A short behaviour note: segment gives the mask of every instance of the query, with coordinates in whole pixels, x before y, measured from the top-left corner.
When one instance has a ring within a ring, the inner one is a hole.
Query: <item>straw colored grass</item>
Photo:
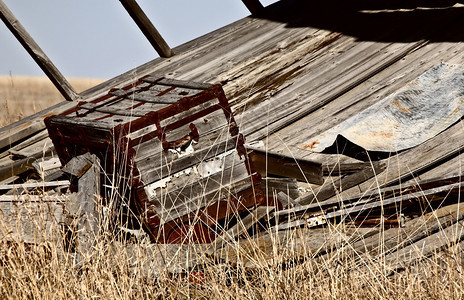
[[[206,252],[196,252],[197,260],[202,264],[202,271],[195,270],[185,275],[170,274],[167,269],[153,267],[153,261],[161,258],[150,254],[156,246],[142,240],[135,242],[123,241],[104,232],[99,236],[91,254],[83,256],[82,264],[77,263],[75,254],[63,252],[63,238],[52,242],[42,242],[37,245],[30,245],[19,242],[0,242],[0,298],[29,299],[61,299],[65,298],[80,299],[150,299],[154,298],[183,299],[191,298],[200,299],[460,299],[463,294],[464,281],[463,268],[460,258],[461,249],[459,245],[452,245],[445,251],[438,253],[409,269],[392,275],[383,263],[380,256],[371,257],[367,256],[357,263],[358,269],[347,268],[351,264],[337,256],[328,256],[322,261],[316,257],[305,260],[293,265],[284,265],[276,244],[269,244],[276,249],[274,259],[270,260],[260,255],[260,247],[252,242],[247,245],[249,251],[254,252],[254,268],[248,268],[240,264],[240,260],[227,264],[214,261]],[[236,244],[236,257],[241,258],[244,254],[240,247]],[[56,228],[56,235],[62,237],[60,229]]]
[[[44,77],[5,76],[0,76],[0,127],[4,126],[40,111],[64,100],[64,99],[48,78]],[[90,79],[70,78],[69,82],[78,93],[103,82],[103,79]]]
[[[36,243],[28,243],[12,238],[8,227],[0,212],[0,299],[235,299],[435,299],[461,299],[464,295],[464,273],[461,244],[453,244],[405,270],[392,273],[384,259],[385,253],[354,255],[347,242],[355,233],[354,229],[341,226],[329,226],[323,230],[323,234],[311,235],[316,229],[295,229],[286,233],[288,237],[282,245],[281,233],[272,232],[264,239],[251,238],[246,241],[232,242],[223,250],[215,250],[209,246],[191,247],[190,255],[197,263],[197,267],[181,274],[170,271],[180,268],[166,267],[162,261],[167,259],[175,265],[179,261],[185,262],[185,252],[181,251],[166,257],[159,255],[164,246],[151,244],[145,237],[125,239],[115,232],[102,230],[98,233],[91,251],[81,254],[80,259],[74,252],[65,250],[71,236],[62,224],[57,224],[45,233],[39,219],[33,228]],[[1,113],[1,123],[5,125],[61,101],[61,97],[46,79],[0,77]],[[78,91],[97,84],[99,80],[70,80]],[[321,256],[316,255],[323,247],[327,253]],[[105,228],[103,218],[100,228]]]

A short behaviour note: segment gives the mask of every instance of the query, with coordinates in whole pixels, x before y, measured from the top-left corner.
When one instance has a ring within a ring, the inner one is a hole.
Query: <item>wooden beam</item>
[[[247,146],[248,154],[252,164],[256,171],[258,171],[262,176],[266,176],[270,174],[275,175],[292,178],[302,181],[321,185],[324,182],[323,177],[322,167],[321,163],[292,157],[255,148]]]
[[[246,6],[253,16],[254,15],[258,15],[262,12],[264,8],[262,4],[261,4],[259,0],[242,0],[242,1]]]
[[[5,24],[12,33],[39,66],[67,101],[72,101],[78,98],[77,94],[63,75],[59,71],[39,46],[28,33],[2,0],[0,0],[0,17]]]
[[[76,230],[76,234],[78,257],[79,262],[85,255],[91,255],[92,247],[96,241],[99,228],[100,212],[99,214],[100,180],[100,159],[94,155],[86,152],[85,154],[75,157],[63,167],[63,171],[73,176],[78,180],[77,187],[77,195],[73,194],[67,202],[65,207],[70,219],[69,225]]]
[[[138,26],[148,40],[155,49],[160,56],[166,58],[173,56],[174,54],[172,50],[151,22],[147,16],[140,7],[135,0],[120,0],[121,3]]]

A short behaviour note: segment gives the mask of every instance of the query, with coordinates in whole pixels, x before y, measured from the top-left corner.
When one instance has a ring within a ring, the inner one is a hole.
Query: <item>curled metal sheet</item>
[[[352,117],[302,145],[301,148],[317,152],[321,152],[335,142],[337,135],[341,135],[350,141],[370,151],[394,152],[410,148],[418,145],[435,136],[459,120],[464,114],[464,66],[442,63],[433,67],[411,82],[393,94],[358,114]]]

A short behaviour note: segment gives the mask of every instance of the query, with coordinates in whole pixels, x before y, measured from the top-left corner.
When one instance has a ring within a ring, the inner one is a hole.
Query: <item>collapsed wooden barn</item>
[[[173,49],[174,55],[156,59],[78,95],[80,103],[65,102],[2,129],[0,135],[3,191],[15,188],[31,189],[34,184],[21,182],[27,173],[42,173],[45,184],[35,183],[41,188],[64,186],[62,174],[52,153],[56,151],[48,136],[43,119],[70,111],[89,110],[101,117],[106,113],[95,108],[101,100],[124,99],[135,101],[133,74],[138,74],[137,83],[154,74],[181,82],[198,82],[222,85],[236,123],[246,140],[247,156],[254,157],[262,177],[260,185],[267,199],[278,200],[260,207],[253,203],[247,206],[243,219],[252,219],[251,225],[262,219],[272,230],[280,230],[285,237],[285,229],[343,222],[356,226],[365,225],[380,228],[392,226],[382,233],[405,239],[390,245],[393,253],[441,234],[440,222],[457,227],[462,216],[460,208],[450,209],[450,205],[460,202],[463,134],[460,116],[414,145],[381,151],[358,144],[333,129],[350,121],[427,73],[456,66],[457,71],[450,76],[458,82],[448,94],[457,100],[462,99],[459,88],[460,65],[463,61],[462,5],[453,3],[443,7],[408,7],[406,3],[387,7],[362,1],[334,7],[327,3],[308,3],[296,0],[282,0],[268,7],[251,6],[255,14]],[[437,210],[448,212],[431,225],[430,236],[401,235],[411,231],[423,214]],[[361,241],[373,248],[375,238],[361,235],[347,241],[355,250],[366,251]],[[235,240],[254,233],[252,226],[240,227],[225,229]],[[332,131],[335,143],[316,152],[321,137]],[[407,115],[414,110],[399,101],[396,110]],[[56,72],[49,72],[56,85],[64,86]],[[298,187],[294,180],[272,178],[273,174],[299,179]],[[133,104],[125,106],[124,118],[138,117],[127,110]],[[78,98],[74,93],[64,88],[65,98]],[[143,15],[135,13],[137,7],[127,6],[136,19]],[[251,238],[266,239],[266,232],[262,232]],[[461,110],[458,104],[448,115]],[[317,179],[319,171],[323,174],[323,182]],[[411,119],[422,116],[420,109]],[[459,243],[461,236],[456,234],[454,241]],[[281,173],[282,166],[288,166],[288,171]],[[192,165],[182,165],[180,171]],[[311,240],[311,230],[305,236]],[[228,186],[231,180],[220,183]],[[437,242],[435,249],[444,246]],[[224,243],[216,247],[228,248]],[[200,206],[191,210],[198,213]],[[325,241],[313,241],[319,245]],[[145,34],[153,37],[149,30]],[[270,185],[274,190],[266,191]]]

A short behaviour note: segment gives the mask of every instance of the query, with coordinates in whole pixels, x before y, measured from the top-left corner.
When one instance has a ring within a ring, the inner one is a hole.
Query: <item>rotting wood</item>
[[[60,227],[63,217],[63,212],[64,202],[66,201],[65,196],[51,195],[17,195],[13,196],[0,196],[0,239],[10,241],[30,243],[41,243],[39,242],[54,240],[59,237]]]
[[[284,215],[289,214],[296,215],[304,213],[309,213],[337,207],[339,208],[342,206],[347,207],[368,202],[378,201],[381,199],[379,198],[386,199],[397,196],[399,197],[406,194],[415,193],[422,191],[440,187],[451,184],[458,184],[463,180],[462,175],[456,175],[454,176],[437,178],[388,187],[378,188],[377,187],[373,189],[348,198],[338,199],[329,199],[315,203],[302,206],[301,205],[296,209],[283,210],[278,212],[277,215],[281,214]]]
[[[66,100],[73,101],[79,98],[77,94],[69,83],[47,56],[39,46],[28,33],[2,0],[0,0],[0,17],[5,24],[12,33],[48,77]]]
[[[6,180],[7,179],[11,177],[19,175],[31,170],[35,170],[33,166],[33,164],[36,160],[36,158],[32,157],[28,157],[30,158],[26,158],[16,161],[12,161],[10,165],[0,167],[0,181]]]
[[[361,192],[367,191],[376,188],[400,183],[418,174],[422,171],[441,163],[449,159],[459,153],[464,149],[464,134],[461,123],[457,123],[445,131],[435,137],[412,149],[400,153],[385,160],[384,163],[389,165],[384,172],[378,172],[375,178],[369,179],[355,187],[345,190],[340,193],[340,198],[348,198]]]
[[[66,203],[66,210],[69,218],[72,218],[67,222],[69,226],[74,227],[77,243],[77,249],[81,260],[83,256],[91,255],[91,250],[99,231],[98,227],[101,213],[99,212],[100,196],[100,165],[98,157],[87,153],[74,158],[63,168],[64,172],[76,177],[78,181],[77,188],[77,194],[72,195]]]
[[[263,176],[269,175],[267,174],[299,179],[298,180],[310,183],[319,184],[323,184],[324,181],[322,175],[322,166],[320,163],[303,159],[300,159],[284,155],[262,150],[255,148],[248,147],[247,148],[249,157],[254,168]]]
[[[386,166],[382,163],[372,163],[372,165],[358,172],[351,174],[347,175],[339,180],[338,180],[332,184],[331,183],[327,183],[321,187],[314,191],[306,194],[295,200],[297,202],[301,205],[306,205],[311,204],[315,201],[320,202],[330,198],[331,197],[344,190],[352,187],[358,185],[364,181],[369,179],[375,176],[382,171]]]
[[[460,222],[458,222],[453,225],[439,231],[406,247],[386,256],[385,259],[385,263],[389,269],[395,271],[399,269],[403,269],[409,266],[415,262],[423,259],[427,257],[448,245],[454,245],[464,238],[464,225]]]
[[[20,125],[10,130],[0,133],[0,149],[9,148],[17,142],[23,139],[33,135],[42,130],[45,129],[45,125],[42,120],[38,119],[34,119],[29,122]]]
[[[174,55],[174,53],[160,34],[135,0],[119,0],[150,43],[158,53],[161,57],[168,58]]]
[[[70,185],[68,184],[70,184],[68,180],[60,180],[62,181],[48,182],[41,182],[27,183],[29,182],[18,184],[0,185],[0,190],[14,190],[14,189],[18,190],[23,189],[38,188],[59,187],[65,187]],[[4,200],[3,199],[1,195],[0,197],[0,201]]]

